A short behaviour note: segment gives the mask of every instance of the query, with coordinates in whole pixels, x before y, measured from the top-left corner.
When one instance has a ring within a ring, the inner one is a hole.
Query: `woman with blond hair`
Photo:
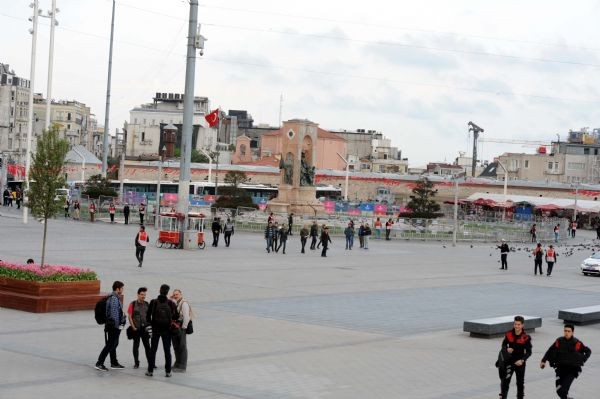
[[[187,347],[186,336],[190,327],[190,334],[191,332],[191,321],[193,314],[188,302],[183,297],[181,289],[174,289],[171,299],[175,302],[179,316],[177,323],[179,328],[172,331],[172,340],[175,357],[175,361],[172,368],[172,372],[186,372],[187,362]]]

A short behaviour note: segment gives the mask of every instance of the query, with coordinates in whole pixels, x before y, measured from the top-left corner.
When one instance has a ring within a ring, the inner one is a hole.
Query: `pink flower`
[[[90,273],[94,271],[87,269],[79,268],[71,266],[63,265],[47,265],[43,268],[36,264],[32,264],[26,265],[8,262],[0,262],[0,267],[9,269],[20,270],[30,272],[42,277],[48,277],[57,274],[77,275],[83,273]]]

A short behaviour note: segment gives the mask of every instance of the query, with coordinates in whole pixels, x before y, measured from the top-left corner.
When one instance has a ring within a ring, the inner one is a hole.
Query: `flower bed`
[[[100,281],[92,270],[60,265],[47,266],[42,269],[39,265],[24,265],[5,262],[0,262],[0,306],[10,308],[39,313],[49,312],[93,309],[96,303],[102,296],[100,292]]]
[[[26,265],[4,262],[0,262],[0,278],[3,277],[19,280],[42,282],[62,282],[85,281],[97,280],[97,276],[95,272],[89,269],[85,269],[62,265],[47,266],[43,268],[34,264]]]

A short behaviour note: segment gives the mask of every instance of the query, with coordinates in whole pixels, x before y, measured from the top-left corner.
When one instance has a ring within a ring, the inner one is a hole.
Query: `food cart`
[[[164,247],[167,248],[175,248],[179,247],[180,241],[180,219],[176,213],[168,212],[170,213],[161,213],[159,221],[159,235],[156,242],[156,246],[160,248]]]
[[[204,233],[204,229],[205,215],[201,213],[194,213],[190,212],[188,215],[188,220],[187,231],[197,231],[197,240],[198,248],[203,249],[205,248]]]

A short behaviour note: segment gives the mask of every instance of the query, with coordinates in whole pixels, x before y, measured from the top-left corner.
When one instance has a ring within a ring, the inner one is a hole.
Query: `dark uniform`
[[[582,367],[589,358],[591,354],[591,349],[587,347],[575,337],[568,339],[564,337],[559,337],[550,347],[542,359],[542,363],[549,361],[551,367],[555,368],[556,378],[556,392],[560,399],[567,399],[569,390],[572,383],[582,371]]]
[[[507,256],[510,250],[508,244],[504,241],[498,248],[501,252],[501,269],[507,270]]]
[[[502,353],[503,361],[498,361],[497,365],[501,382],[501,388],[500,399],[506,399],[508,394],[510,384],[513,373],[516,374],[517,390],[517,398],[522,399],[524,396],[524,383],[526,366],[525,361],[531,356],[532,350],[531,338],[524,330],[518,336],[514,329],[506,333],[502,345]],[[520,360],[524,361],[520,367],[514,363]],[[513,348],[512,353],[508,353],[507,348]]]
[[[313,223],[310,228],[311,243],[310,248],[311,250],[315,250],[317,242],[318,232],[318,225],[315,223]]]

